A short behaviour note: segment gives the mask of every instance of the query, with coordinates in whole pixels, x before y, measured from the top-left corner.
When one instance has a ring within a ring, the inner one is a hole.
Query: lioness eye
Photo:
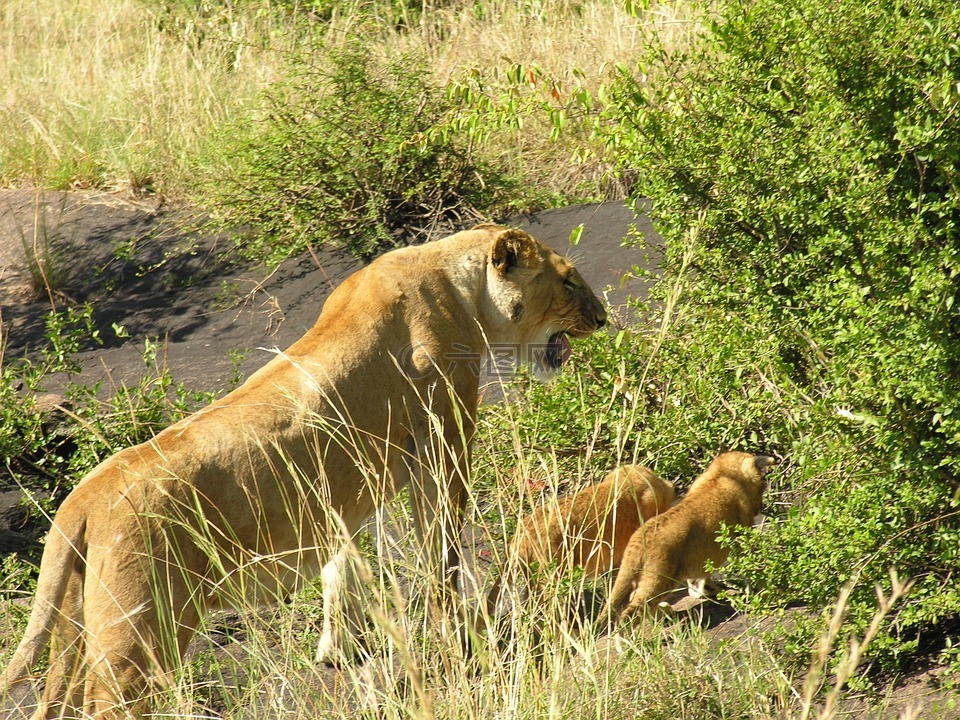
[[[578,288],[577,284],[573,281],[569,279],[565,279],[563,283],[565,288],[572,291]]]

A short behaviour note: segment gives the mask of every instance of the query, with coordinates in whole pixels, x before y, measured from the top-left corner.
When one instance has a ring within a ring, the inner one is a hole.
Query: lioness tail
[[[85,519],[77,523],[54,523],[46,539],[46,546],[41,563],[34,604],[24,635],[8,665],[0,676],[0,697],[8,694],[11,686],[27,677],[48,645],[53,628],[62,611],[62,607],[72,571],[82,559],[86,551],[81,547],[85,533]]]

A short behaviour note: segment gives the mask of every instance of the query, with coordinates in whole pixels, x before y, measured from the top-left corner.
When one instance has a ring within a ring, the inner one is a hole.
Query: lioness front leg
[[[457,477],[447,485],[439,486],[435,478],[429,477],[413,483],[411,487],[412,513],[420,547],[420,564],[430,586],[427,591],[427,615],[439,616],[441,633],[445,637],[449,637],[452,631],[465,630],[462,624],[465,618],[459,591],[459,578],[462,561],[460,539],[466,505],[466,490]],[[465,642],[466,636],[461,634],[461,640]],[[451,627],[450,622],[456,623],[456,627]]]
[[[359,639],[365,628],[365,618],[361,595],[363,585],[359,558],[355,546],[350,542],[322,568],[321,577],[323,592],[323,629],[317,652],[317,662],[339,667],[355,660],[360,653]]]

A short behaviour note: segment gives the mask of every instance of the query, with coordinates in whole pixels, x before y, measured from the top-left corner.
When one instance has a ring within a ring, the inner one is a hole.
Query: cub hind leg
[[[647,557],[642,552],[625,557],[617,576],[605,609],[601,616],[602,621],[612,624],[622,621],[641,611],[645,614],[651,613],[664,614],[669,612],[659,604],[673,590],[678,586],[679,567],[674,563],[664,562],[662,557],[653,556]]]

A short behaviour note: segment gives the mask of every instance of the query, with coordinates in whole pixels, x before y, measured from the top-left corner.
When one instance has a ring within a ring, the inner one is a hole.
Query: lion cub
[[[705,564],[710,560],[716,567],[726,561],[729,551],[718,543],[717,536],[722,523],[729,526],[750,526],[760,510],[766,475],[775,460],[770,457],[740,452],[728,452],[719,455],[693,483],[684,497],[666,512],[652,519],[634,533],[624,551],[621,566],[602,617],[604,621],[623,606],[629,595],[629,603],[620,615],[620,620],[642,609],[658,609],[657,604],[665,594],[689,581],[708,580]]]
[[[562,568],[578,566],[594,577],[618,567],[631,537],[645,521],[668,508],[676,501],[674,486],[646,467],[637,465],[624,465],[612,471],[600,482],[577,493],[539,507],[521,522],[509,546],[507,572],[519,572],[528,575],[535,564],[544,567],[553,563]],[[499,596],[502,575],[488,594],[488,607],[492,614]]]

